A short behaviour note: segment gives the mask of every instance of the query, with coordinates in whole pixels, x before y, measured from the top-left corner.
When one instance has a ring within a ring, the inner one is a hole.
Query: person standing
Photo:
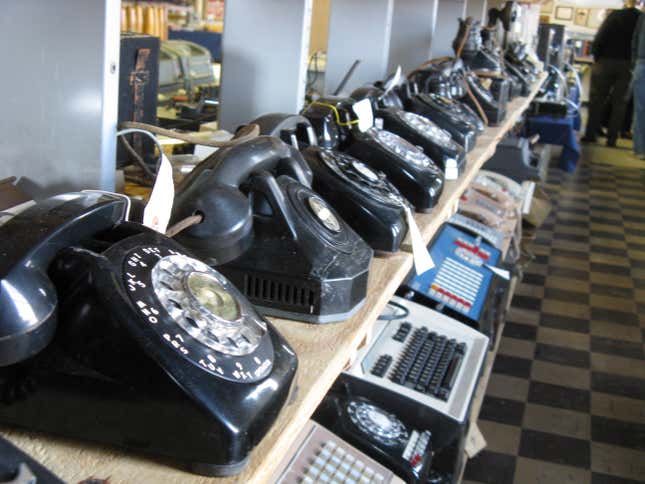
[[[645,159],[645,15],[641,15],[637,23],[633,38],[632,49],[633,54],[632,59],[634,63],[633,78],[634,121],[633,131],[634,147],[634,153],[642,159]]]
[[[589,101],[589,115],[583,142],[596,142],[598,133],[601,125],[604,105],[610,95],[612,107],[607,134],[607,146],[614,147],[618,138],[618,134],[622,126],[626,107],[625,94],[629,88],[631,74],[632,40],[637,22],[641,14],[634,0],[625,0],[625,8],[611,12],[601,26],[594,39],[592,50],[595,62],[592,67],[591,82]]]

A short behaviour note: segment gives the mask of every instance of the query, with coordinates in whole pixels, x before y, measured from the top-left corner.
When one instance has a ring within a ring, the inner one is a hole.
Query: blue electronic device
[[[440,310],[458,318],[492,337],[494,316],[490,310],[495,314],[500,290],[499,279],[492,270],[497,267],[501,259],[501,251],[477,237],[472,236],[450,225],[445,224],[431,245],[430,254],[435,264],[434,268],[412,278],[407,285],[420,299]]]

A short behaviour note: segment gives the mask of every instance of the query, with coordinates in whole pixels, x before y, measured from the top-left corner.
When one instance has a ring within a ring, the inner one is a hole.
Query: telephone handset
[[[309,120],[305,117],[301,115],[295,115],[283,113],[271,113],[260,116],[249,123],[256,124],[260,127],[260,135],[264,135],[273,136],[279,138],[286,143],[300,150],[304,149],[308,146],[317,146],[318,143],[315,131]]]
[[[297,149],[272,136],[260,136],[252,140],[227,148],[219,150],[199,164],[179,185],[170,221],[175,222],[199,213],[202,217],[201,223],[189,227],[177,236],[177,240],[211,264],[223,264],[238,257],[251,246],[253,235],[253,199],[247,195],[248,183],[254,174],[266,171],[289,175],[304,185],[310,186],[312,178],[311,171]]]
[[[125,199],[93,193],[73,193],[44,200],[11,219],[0,227],[0,243],[3,247],[0,262],[0,367],[26,360],[47,346],[53,338],[57,322],[58,297],[54,286],[47,274],[46,269],[60,250],[101,231],[110,229],[125,219],[127,207]]]
[[[215,153],[194,177],[181,187],[173,211],[175,221],[200,212],[204,220],[179,234],[176,238],[211,264],[216,266],[265,314],[315,322],[339,321],[354,313],[364,301],[372,250],[342,219],[325,200],[309,188],[312,180],[300,166],[305,162],[299,151],[275,137],[261,136],[252,140]],[[240,207],[234,211],[230,208],[233,201]]]
[[[295,354],[282,338],[222,275],[185,252],[176,242],[141,225],[124,221],[128,202],[119,196],[88,192],[59,195],[32,206],[0,226],[2,261],[0,332],[13,346],[3,343],[0,365],[0,391],[15,398],[0,402],[0,422],[36,430],[107,443],[172,458],[187,464],[194,472],[210,475],[228,475],[241,471],[251,450],[268,430],[287,397],[296,366]]]
[[[318,193],[337,210],[346,222],[375,250],[387,252],[397,252],[407,232],[404,208],[408,203],[382,172],[375,171],[361,161],[335,149],[319,147],[317,142],[316,134],[310,121],[303,116],[274,113],[261,116],[251,123],[260,125],[260,134],[278,136],[286,142],[298,147],[314,175],[313,188]]]

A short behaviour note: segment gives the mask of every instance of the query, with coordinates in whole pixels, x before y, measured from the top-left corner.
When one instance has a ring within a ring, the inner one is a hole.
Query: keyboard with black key
[[[470,403],[488,347],[488,338],[483,334],[444,314],[402,298],[394,297],[393,302],[406,307],[409,312],[404,319],[378,320],[375,326],[372,341],[360,351],[358,357],[347,373],[404,395],[436,410],[460,422],[465,420]],[[398,310],[387,307],[386,311],[394,313]]]

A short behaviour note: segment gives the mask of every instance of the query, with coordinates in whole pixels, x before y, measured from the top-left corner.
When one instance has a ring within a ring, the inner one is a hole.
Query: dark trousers
[[[602,58],[594,63],[592,69],[589,103],[589,116],[586,128],[586,137],[595,138],[601,126],[604,107],[610,95],[612,108],[608,126],[607,137],[608,141],[615,141],[622,126],[626,107],[626,100],[630,83],[630,70],[631,64],[629,60]]]

